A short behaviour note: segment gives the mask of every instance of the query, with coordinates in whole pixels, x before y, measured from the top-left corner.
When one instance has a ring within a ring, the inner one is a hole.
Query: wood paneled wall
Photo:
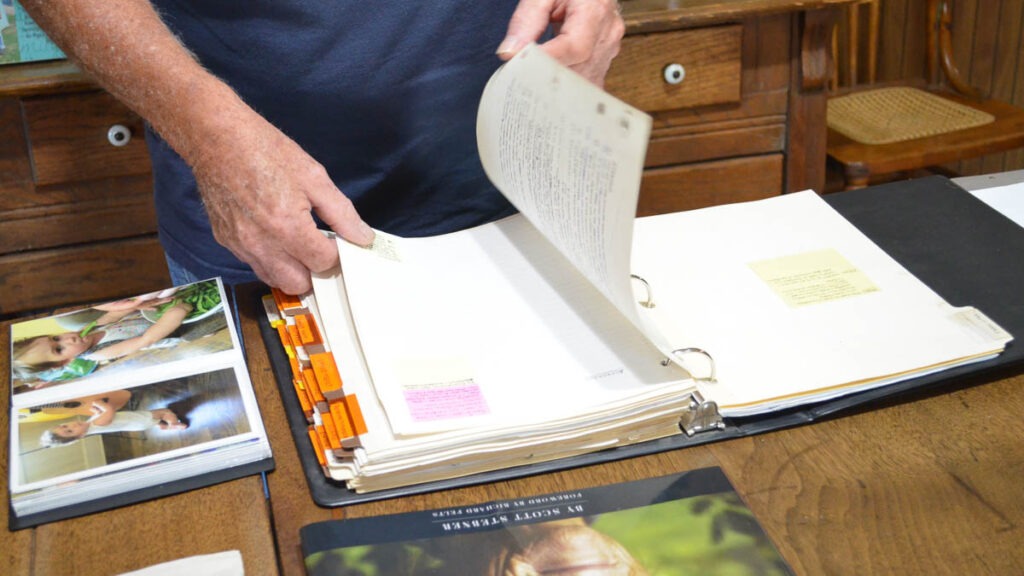
[[[955,60],[964,78],[991,97],[1024,106],[1024,0],[956,0],[952,3],[954,54]],[[926,52],[926,0],[881,0],[879,40],[878,81],[927,77]],[[1010,152],[962,162],[950,168],[963,175],[971,175],[1011,170],[1024,169],[1024,148]],[[866,20],[859,30],[866,32]]]

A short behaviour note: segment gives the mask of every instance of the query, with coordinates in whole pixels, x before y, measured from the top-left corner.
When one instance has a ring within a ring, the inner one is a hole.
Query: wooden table
[[[778,432],[589,467],[454,490],[333,509],[320,508],[311,501],[256,320],[258,286],[246,286],[239,293],[241,317],[251,373],[278,467],[268,475],[270,501],[265,500],[263,482],[258,475],[137,505],[6,534],[0,541],[0,561],[11,575],[115,574],[176,558],[231,549],[242,551],[247,575],[304,573],[298,537],[300,527],[310,522],[411,511],[592,486],[710,466],[721,466],[797,574],[933,573],[1024,574],[1024,388],[1024,374],[964,381],[869,410]],[[0,411],[0,427],[8,428],[6,399]],[[3,324],[0,345],[9,347],[9,328]],[[7,442],[0,447],[0,462],[7,466]],[[0,356],[0,371],[8,373],[7,354]],[[0,481],[6,494],[7,470]]]

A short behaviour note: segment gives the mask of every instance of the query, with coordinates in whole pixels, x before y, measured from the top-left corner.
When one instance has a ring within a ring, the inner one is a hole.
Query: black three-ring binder
[[[800,425],[855,408],[865,409],[884,401],[910,400],[935,391],[1001,377],[1024,370],[1024,273],[1024,229],[945,177],[934,176],[826,195],[828,203],[912,273],[955,306],[974,306],[1016,337],[998,357],[819,403],[742,419],[730,419],[692,435],[685,434],[579,456],[406,487],[361,494],[325,477],[308,440],[306,421],[293,390],[289,363],[276,333],[260,310],[261,329],[283,400],[291,428],[314,501],[323,506],[341,506],[525,476],[638,456]]]

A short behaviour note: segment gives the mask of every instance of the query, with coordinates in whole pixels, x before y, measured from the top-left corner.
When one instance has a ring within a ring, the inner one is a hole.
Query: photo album
[[[141,501],[271,469],[273,462],[232,314],[220,278],[203,281],[48,317],[16,322],[11,325],[11,397],[9,462],[10,526],[15,529]]]
[[[300,452],[313,455],[304,462],[318,503],[335,506],[373,493],[395,494],[454,485],[459,478],[518,470],[663,439],[726,430],[734,420],[768,418],[784,411],[841,399],[998,357],[1014,337],[971,301],[953,305],[907,269],[812,190],[761,200],[640,218],[634,217],[652,118],[605,93],[531,45],[496,72],[483,92],[477,120],[478,153],[487,175],[520,213],[493,223],[435,237],[403,238],[380,232],[368,249],[337,239],[341,266],[313,278],[313,292],[295,298],[275,291],[264,299],[269,328],[264,333],[270,353],[283,347],[278,376]]]

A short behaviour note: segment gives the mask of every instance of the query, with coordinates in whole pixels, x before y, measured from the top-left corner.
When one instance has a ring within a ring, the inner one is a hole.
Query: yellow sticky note
[[[862,272],[834,249],[817,251],[804,253],[750,263],[749,267],[779,296],[791,307],[799,307],[846,298],[877,291],[878,287]]]

